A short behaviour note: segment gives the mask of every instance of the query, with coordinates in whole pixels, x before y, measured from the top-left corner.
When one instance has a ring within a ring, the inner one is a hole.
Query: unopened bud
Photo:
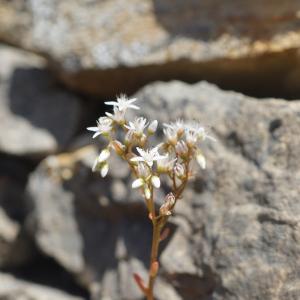
[[[151,192],[148,186],[146,184],[144,187],[144,194],[146,199],[150,199],[151,197]]]
[[[107,175],[109,168],[108,163],[105,163],[101,166],[100,173],[103,178]]]
[[[153,176],[151,177],[151,181],[152,185],[156,188],[159,188],[160,186],[160,180],[158,176]]]
[[[137,178],[139,179],[134,180],[132,184],[132,188],[134,189],[142,187],[145,183],[143,179],[141,178]]]
[[[171,212],[176,201],[175,196],[174,197],[173,193],[169,193],[165,198],[165,202],[164,203],[160,208],[160,215],[165,216],[167,216],[171,215]]]
[[[204,169],[206,168],[206,160],[204,156],[200,150],[198,150],[196,154],[196,159],[201,168]]]
[[[159,121],[156,120],[152,121],[148,127],[148,133],[150,134],[154,134],[156,131],[158,126],[158,122]]]
[[[105,161],[107,161],[107,159],[108,159],[110,155],[110,151],[106,148],[107,149],[102,150],[98,158],[98,162],[101,163]]]
[[[179,163],[176,163],[174,169],[174,170],[176,177],[179,177],[177,178],[181,179],[185,177],[185,169],[183,165]]]
[[[125,138],[125,145],[128,145],[134,142],[135,139],[133,131],[130,130],[126,133]]]
[[[148,167],[142,162],[139,162],[137,168],[137,173],[139,177],[145,179],[150,175],[150,171]]]
[[[114,140],[113,142],[112,140],[112,144],[111,142],[113,148],[116,152],[118,155],[122,156],[124,154],[125,150],[125,145],[124,145],[120,142],[116,140]]]

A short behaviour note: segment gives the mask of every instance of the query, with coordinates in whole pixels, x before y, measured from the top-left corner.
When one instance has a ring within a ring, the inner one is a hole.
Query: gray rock
[[[72,296],[65,293],[56,289],[47,287],[40,285],[31,283],[21,280],[14,278],[13,276],[2,273],[0,273],[0,279],[1,283],[0,288],[0,299],[7,300],[54,300],[52,299],[61,300],[83,300],[83,298]]]
[[[299,154],[300,103],[296,101],[291,103],[276,99],[257,100],[232,92],[225,92],[205,82],[194,85],[188,85],[177,82],[166,84],[157,83],[147,87],[137,94],[146,116],[154,117],[163,122],[170,118],[193,118],[207,125],[212,125],[213,133],[217,138],[217,142],[202,146],[207,157],[208,167],[206,171],[198,173],[194,183],[185,194],[185,201],[192,209],[177,210],[178,216],[190,224],[190,231],[177,232],[162,254],[161,262],[173,284],[184,299],[199,299],[203,297],[213,299],[296,299],[300,297],[298,264],[300,247],[298,242],[299,218],[300,166]],[[188,244],[184,242],[188,236]]]
[[[299,60],[296,49],[300,47],[299,36],[298,12],[300,8],[299,0],[291,0],[283,3],[277,0],[267,1],[252,0],[240,2],[235,0],[228,1],[214,0],[197,1],[193,0],[181,1],[138,0],[122,1],[118,0],[100,1],[79,0],[64,2],[57,0],[18,0],[10,1],[2,0],[0,12],[0,39],[18,46],[44,54],[51,61],[63,80],[72,87],[86,92],[108,96],[125,91],[132,92],[142,85],[157,80],[179,79],[189,81],[197,81],[204,79],[220,83],[225,87],[230,87],[238,82],[241,90],[250,91],[261,89],[261,93],[274,93],[284,89],[291,94],[299,93]]]
[[[299,215],[300,169],[298,132],[300,127],[300,103],[274,99],[257,100],[234,92],[225,92],[205,82],[193,85],[176,82],[151,84],[136,94],[146,117],[158,119],[160,124],[178,118],[198,120],[207,126],[211,125],[211,130],[217,141],[203,144],[203,151],[207,157],[208,166],[205,171],[197,172],[195,180],[185,192],[183,201],[177,206],[175,215],[171,219],[172,236],[162,245],[160,277],[157,292],[158,299],[170,298],[175,299],[211,299],[215,300],[252,299],[296,299],[300,297],[298,284],[299,272]],[[81,283],[89,288],[95,299],[141,299],[132,280],[131,273],[138,271],[143,277],[147,271],[151,229],[139,198],[131,192],[128,172],[119,173],[120,165],[113,159],[108,179],[102,180],[98,174],[91,174],[89,160],[83,158],[95,156],[95,148],[91,146],[69,153],[56,156],[43,162],[31,176],[28,187],[32,209],[33,234],[41,250],[58,261],[62,266],[71,272],[76,271],[76,276]],[[67,256],[69,260],[61,259]]]
[[[151,229],[147,220],[143,204],[135,192],[132,196],[123,186],[119,192],[118,184],[124,185],[120,178],[113,180],[108,177],[108,181],[100,181],[100,174],[91,174],[91,166],[97,152],[94,147],[87,147],[74,152],[49,157],[45,160],[41,164],[30,177],[27,188],[28,200],[31,211],[27,221],[28,227],[40,250],[45,254],[53,258],[63,267],[74,276],[81,285],[90,290],[93,299],[140,299],[140,294],[135,285],[132,275],[132,272],[138,270],[130,265],[138,265],[141,272],[145,271],[142,263],[148,259],[148,248]],[[136,238],[142,241],[138,248],[135,244]],[[127,173],[122,179],[126,181],[129,173]],[[112,195],[118,195],[117,199],[112,199]],[[120,296],[120,288],[125,294]]]
[[[41,59],[36,56],[8,47],[0,46],[0,62],[2,66],[0,73],[0,116],[1,120],[0,139],[0,151],[5,153],[17,155],[43,155],[56,151],[67,144],[75,133],[79,124],[80,116],[80,108],[79,99],[71,94],[65,91],[55,83],[54,79],[48,72],[43,69],[44,63]]]

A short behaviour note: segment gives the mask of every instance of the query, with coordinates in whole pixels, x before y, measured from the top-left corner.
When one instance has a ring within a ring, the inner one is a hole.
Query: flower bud
[[[106,163],[102,164],[100,171],[100,173],[103,178],[107,175],[109,168],[108,163],[104,162]]]
[[[150,134],[154,134],[156,131],[158,126],[158,122],[159,121],[156,120],[152,121],[148,127],[148,133]]]
[[[102,150],[98,158],[98,162],[101,163],[105,161],[107,161],[107,160],[110,156],[110,152],[107,148],[103,150]]]
[[[160,215],[164,216],[168,216],[171,215],[171,212],[176,201],[175,196],[174,197],[173,193],[169,193],[165,198],[165,201],[160,208]]]
[[[150,199],[151,197],[151,192],[148,186],[146,184],[144,187],[144,194],[146,199]]]
[[[122,156],[124,154],[125,150],[125,145],[124,145],[120,142],[118,140],[114,140],[113,142],[112,140],[112,144],[111,142],[113,148],[116,152],[118,155]]]
[[[176,177],[179,177],[177,178],[181,179],[185,177],[185,169],[183,165],[179,163],[176,163],[174,169],[174,170]]]
[[[186,158],[188,154],[189,149],[188,148],[185,142],[184,141],[180,141],[176,144],[175,148],[178,155],[183,158]]]
[[[140,178],[146,179],[150,175],[150,171],[149,169],[144,163],[140,162],[141,163],[138,163],[137,169],[137,173]]]
[[[204,169],[206,168],[206,160],[204,156],[200,150],[198,150],[196,154],[196,159],[201,168]]]
[[[145,184],[144,180],[141,178],[137,178],[139,179],[134,180],[132,184],[132,188],[134,189],[139,188]]]
[[[158,176],[153,176],[151,177],[151,181],[152,185],[156,188],[159,188],[160,186],[160,180]]]
[[[125,138],[125,145],[127,145],[127,146],[133,143],[135,139],[134,134],[134,132],[130,130],[126,133]]]

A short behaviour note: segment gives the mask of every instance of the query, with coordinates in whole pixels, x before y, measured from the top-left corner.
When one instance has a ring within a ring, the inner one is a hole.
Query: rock
[[[21,280],[19,280],[10,275],[5,274],[0,272],[0,279],[1,283],[0,288],[0,299],[5,299],[10,300],[8,299],[19,300],[51,300],[55,299],[60,300],[83,300],[83,298],[72,296],[65,293],[56,289],[47,287],[40,285],[31,283]]]
[[[208,165],[206,170],[197,173],[195,180],[185,192],[183,201],[177,206],[175,215],[171,219],[172,236],[162,244],[160,276],[157,288],[157,298],[230,300],[237,299],[296,299],[300,297],[298,278],[299,260],[299,224],[300,161],[298,155],[300,143],[298,136],[300,125],[300,103],[274,99],[257,100],[234,92],[225,92],[206,82],[190,85],[175,81],[149,85],[136,94],[146,117],[158,119],[161,124],[178,118],[199,120],[206,126],[211,125],[212,134],[217,138],[217,142],[209,142],[202,145]],[[88,287],[94,299],[142,299],[134,284],[130,273],[138,271],[143,278],[147,271],[151,232],[151,228],[145,214],[144,205],[136,195],[132,193],[128,171],[118,172],[122,168],[113,157],[108,178],[101,180],[99,175],[90,173],[91,157],[96,155],[94,145],[76,151],[48,158],[31,175],[27,189],[32,207],[30,218],[32,232],[40,249],[74,275],[84,286]]]
[[[163,80],[178,79],[193,82],[205,79],[217,83],[226,89],[238,86],[238,89],[248,93],[255,93],[261,96],[278,94],[283,91],[291,97],[299,96],[299,58],[297,52],[300,44],[299,33],[299,1],[293,0],[284,3],[273,0],[263,4],[258,0],[244,1],[242,5],[237,1],[198,1],[191,0],[183,2],[179,1],[138,0],[122,1],[118,0],[100,1],[80,0],[69,2],[46,0],[8,1],[2,0],[0,8],[0,40],[43,54],[48,58],[66,84],[77,90],[109,97],[121,92],[131,93],[143,85],[155,80]]]
[[[9,255],[12,248],[12,246],[16,239],[20,229],[17,223],[16,223],[9,219],[3,210],[1,208],[0,213],[0,241],[1,245],[0,250],[1,248],[0,259],[0,265],[4,264],[3,263],[3,260]]]
[[[170,118],[193,118],[205,124],[210,124],[218,141],[205,146],[204,151],[207,157],[208,165],[206,172],[200,172],[190,190],[185,193],[185,203],[193,209],[178,211],[178,215],[190,224],[190,229],[177,232],[162,254],[161,262],[170,281],[184,299],[196,299],[209,298],[214,300],[221,299],[296,299],[300,297],[298,277],[300,247],[298,242],[299,222],[300,162],[298,154],[300,143],[298,136],[299,124],[300,103],[296,101],[291,103],[276,99],[268,99],[261,101],[232,92],[224,92],[214,86],[204,82],[194,85],[188,85],[178,82],[174,82],[167,84],[158,83],[148,86],[136,95],[140,100],[146,116],[154,117],[163,122]]]
[[[2,208],[0,208],[0,268],[10,268],[19,266],[23,265],[28,262],[32,258],[33,250],[32,251],[33,246],[30,240],[19,224],[8,217]]]
[[[100,174],[91,174],[91,166],[97,153],[94,147],[89,146],[74,152],[49,157],[40,164],[30,177],[27,190],[29,204],[31,212],[27,221],[29,229],[41,252],[56,260],[61,266],[74,276],[81,285],[90,290],[93,299],[123,299],[140,299],[140,294],[135,285],[132,273],[138,269],[131,267],[137,265],[142,273],[145,270],[141,261],[147,261],[148,248],[151,229],[147,220],[144,207],[136,193],[132,194],[128,193],[127,188],[122,187],[121,191],[115,191],[116,199],[111,199],[111,194],[114,189],[119,189],[118,185],[124,185],[120,178],[126,181],[128,176],[128,172],[120,173],[116,180],[100,181]],[[140,239],[141,244],[136,248],[135,239]],[[120,289],[124,290],[125,295],[120,295]],[[115,173],[119,166],[115,163]]]
[[[23,229],[23,225],[27,212],[25,205],[24,187],[26,183],[26,178],[32,167],[29,163],[22,159],[18,159],[2,154],[0,156],[0,253],[0,268],[13,268],[22,266],[30,261],[35,253],[32,241]]]
[[[67,145],[77,129],[80,121],[80,108],[79,99],[73,95],[65,91],[55,83],[54,79],[47,71],[43,69],[44,62],[39,58],[33,55],[5,46],[0,46],[0,62],[2,67],[0,73],[0,117],[2,121],[0,132],[0,151],[6,153],[16,155],[43,155],[54,152]]]

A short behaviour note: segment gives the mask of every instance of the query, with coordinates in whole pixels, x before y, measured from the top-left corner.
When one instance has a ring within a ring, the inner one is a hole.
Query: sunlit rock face
[[[128,0],[90,1],[86,0],[66,1],[50,0],[4,1],[0,2],[0,40],[40,53],[45,55],[62,80],[69,86],[79,91],[105,96],[125,91],[132,93],[145,84],[155,80],[163,80],[178,79],[190,82],[194,82],[204,79],[220,84],[224,88],[232,88],[239,81],[239,90],[256,96],[280,95],[282,88],[290,98],[300,95],[298,66],[299,60],[296,49],[300,46],[299,18],[300,4],[297,0],[283,1],[244,1],[232,0],[224,2],[219,0],[189,1]]]

